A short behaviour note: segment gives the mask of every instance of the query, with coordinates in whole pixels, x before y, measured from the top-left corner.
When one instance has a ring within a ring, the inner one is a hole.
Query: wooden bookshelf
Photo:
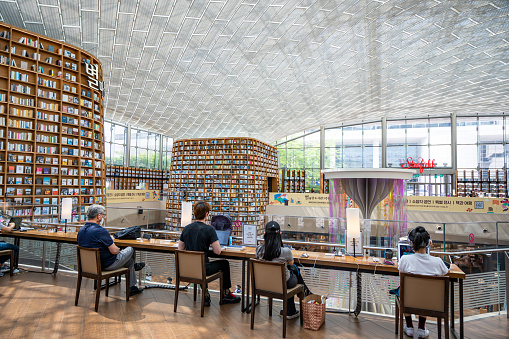
[[[503,198],[508,198],[507,184],[507,174],[503,169],[497,170],[473,170],[465,170],[457,172],[457,195],[463,197],[475,196],[474,197],[483,195],[484,197]]]
[[[305,193],[305,170],[292,170],[282,169],[280,175],[282,182],[282,192],[291,193]]]
[[[144,169],[131,167],[117,166],[107,166],[106,171],[106,185],[108,189],[119,190],[132,190],[137,189],[140,185],[144,185],[146,190],[163,190],[163,185],[168,182],[168,171],[149,169]]]
[[[320,193],[324,194],[328,194],[329,192],[329,180],[325,178],[323,173],[320,173]]]
[[[104,134],[103,121],[103,98],[100,86],[102,82],[102,66],[97,58],[77,47],[0,22],[0,201],[10,203],[9,212],[29,220],[44,222],[59,222],[61,197],[73,197],[73,221],[84,221],[86,205],[105,202]]]
[[[258,225],[260,232],[264,230],[259,217],[250,214],[260,214],[265,212],[265,207],[268,203],[268,193],[269,181],[273,188],[277,189],[278,165],[277,148],[252,138],[218,138],[214,139],[189,139],[174,141],[169,181],[167,208],[167,225],[174,230],[180,230],[181,201],[206,201],[210,203],[212,208],[212,214],[229,214],[234,221],[239,220],[241,225],[247,222]],[[233,236],[241,236],[241,229],[238,222],[234,229]]]

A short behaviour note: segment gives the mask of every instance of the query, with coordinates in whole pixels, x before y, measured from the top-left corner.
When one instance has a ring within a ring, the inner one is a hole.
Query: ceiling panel
[[[59,40],[63,40],[63,30],[61,22],[61,17],[60,13],[59,8],[55,7],[40,6],[41,14],[42,12],[43,22],[46,28],[46,31],[49,37]]]
[[[2,17],[3,21],[10,24],[21,28],[25,28],[25,24],[22,18],[21,13],[18,8],[17,3],[13,2],[0,1],[0,13]]]
[[[36,0],[26,0],[22,1],[19,1],[18,4],[20,10],[22,14],[23,18],[26,22],[42,22],[42,20]]]
[[[407,0],[373,1],[343,0],[334,1],[290,0],[265,2],[253,0],[206,1],[118,0],[90,0],[70,1],[44,0],[0,1],[0,15],[5,22],[76,45],[97,54],[103,63],[107,97],[105,101],[106,117],[118,119],[176,138],[249,135],[270,142],[282,136],[323,126],[377,119],[456,113],[499,113],[508,111],[509,43],[507,38],[509,6],[507,1],[458,1]]]

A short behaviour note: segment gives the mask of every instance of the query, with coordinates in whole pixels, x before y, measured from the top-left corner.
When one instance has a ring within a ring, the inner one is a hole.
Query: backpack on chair
[[[232,230],[232,220],[230,216],[228,215],[216,215],[211,218],[211,226],[213,226],[216,230],[225,231]]]

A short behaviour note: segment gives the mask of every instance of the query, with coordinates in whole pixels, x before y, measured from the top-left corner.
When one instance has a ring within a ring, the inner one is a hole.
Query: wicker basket
[[[317,331],[325,321],[325,315],[326,305],[322,303],[320,295],[309,295],[303,299],[302,307],[304,328],[313,330]],[[307,303],[313,300],[317,302],[317,304],[311,303]]]

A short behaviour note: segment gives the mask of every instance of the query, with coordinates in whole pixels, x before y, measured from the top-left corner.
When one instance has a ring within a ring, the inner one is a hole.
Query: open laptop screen
[[[15,225],[13,229],[15,230],[19,230],[21,225],[22,219],[21,217],[11,217],[9,221],[9,223],[14,223]]]
[[[400,260],[402,256],[407,255],[413,254],[415,253],[412,248],[408,243],[398,243],[398,261]],[[429,254],[430,249],[428,245],[426,248],[427,255],[428,254]]]
[[[221,246],[228,246],[229,244],[229,242],[230,230],[224,231],[216,230],[216,233],[218,237],[219,242]]]

